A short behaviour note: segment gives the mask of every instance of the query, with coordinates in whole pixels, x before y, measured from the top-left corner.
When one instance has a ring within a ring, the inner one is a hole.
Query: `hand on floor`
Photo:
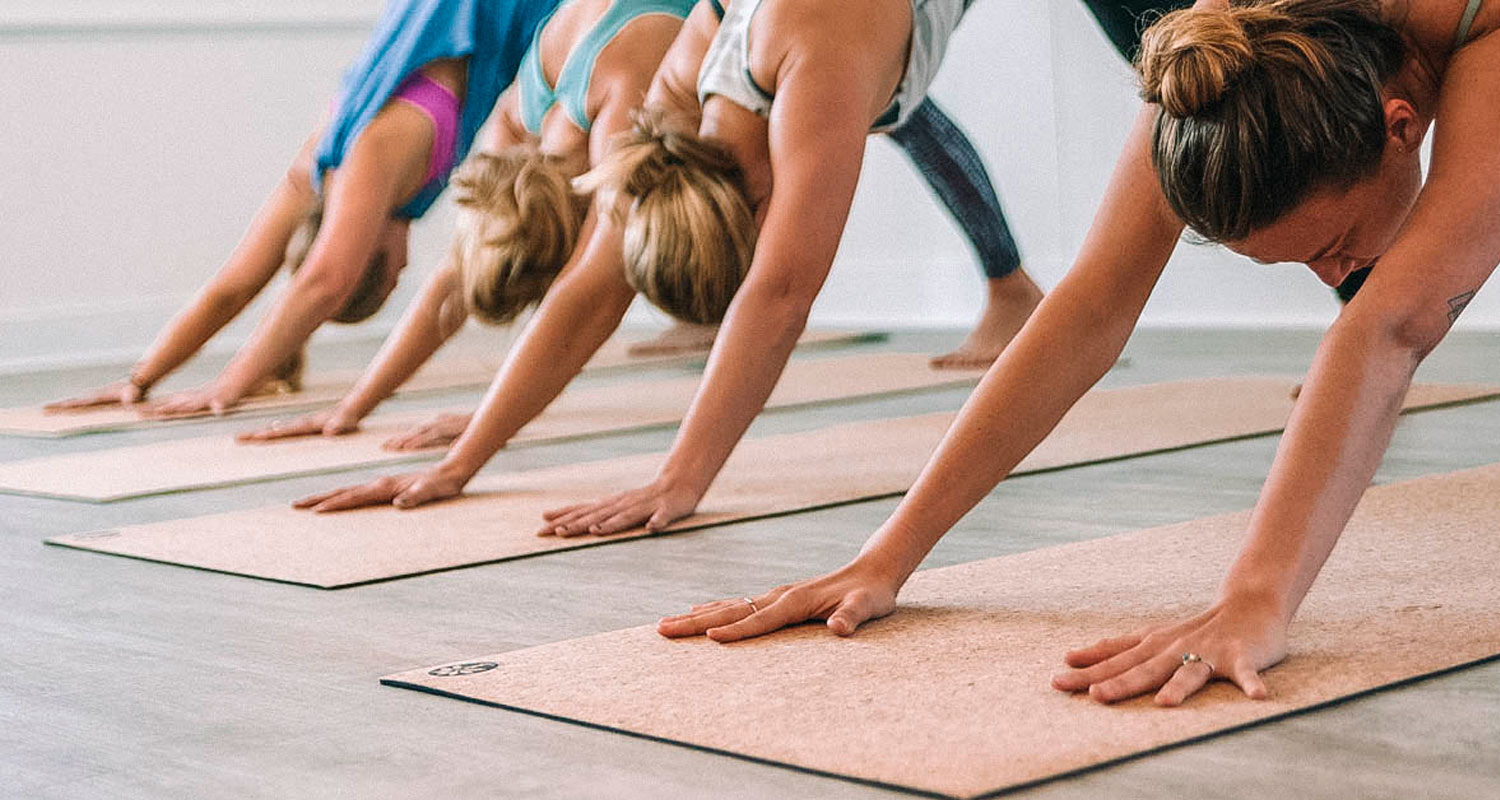
[[[166,418],[197,415],[207,413],[217,416],[223,414],[240,404],[242,398],[223,394],[215,385],[210,385],[200,388],[178,392],[163,398],[144,404],[140,412],[143,416],[151,418]]]
[[[839,636],[850,636],[863,622],[888,615],[895,610],[899,582],[856,562],[827,575],[777,588],[748,602],[746,598],[723,600],[696,606],[689,613],[665,618],[659,621],[658,632],[663,636],[675,638],[702,634],[715,641],[728,642],[763,635],[782,628],[811,620],[825,620],[829,629]]]
[[[331,437],[345,435],[358,431],[359,427],[359,420],[348,420],[334,410],[330,410],[307,415],[290,421],[275,420],[260,428],[237,434],[236,441],[243,443],[259,443],[288,438],[311,436],[327,436]]]
[[[1068,652],[1064,660],[1071,669],[1052,677],[1053,688],[1070,692],[1088,691],[1093,700],[1110,704],[1154,691],[1157,704],[1176,707],[1215,678],[1232,681],[1251,699],[1264,699],[1268,693],[1259,673],[1285,658],[1286,624],[1269,604],[1223,601],[1198,616],[1176,624],[1150,628],[1134,634],[1100,641],[1089,647]],[[1197,655],[1197,659],[1183,658],[1187,654]]]
[[[91,390],[80,395],[46,404],[43,409],[48,412],[71,411],[114,405],[130,406],[145,399],[145,395],[139,387],[127,380],[113,383]]]
[[[546,523],[536,534],[540,536],[554,535],[566,537],[588,534],[607,535],[626,531],[642,526],[651,531],[661,530],[671,523],[692,513],[701,497],[698,493],[670,487],[666,482],[659,480],[647,486],[615,495],[596,501],[578,504],[545,512],[543,516]]]
[[[395,451],[408,451],[448,445],[460,437],[468,426],[473,414],[443,414],[431,421],[420,425],[383,443],[383,449]]]
[[[468,480],[447,475],[436,468],[426,472],[383,477],[364,484],[338,489],[309,496],[295,502],[292,507],[321,513],[340,511],[369,506],[390,504],[401,509],[410,509],[422,505],[459,496]]]

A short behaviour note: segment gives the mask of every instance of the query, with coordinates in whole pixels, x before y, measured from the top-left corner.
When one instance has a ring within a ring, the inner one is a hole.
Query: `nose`
[[[1310,263],[1307,265],[1326,286],[1337,287],[1354,271],[1363,265],[1359,260],[1345,257],[1331,256]]]

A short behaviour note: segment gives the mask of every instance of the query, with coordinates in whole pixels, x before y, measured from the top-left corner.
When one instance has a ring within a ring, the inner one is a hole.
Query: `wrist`
[[[466,485],[477,473],[477,468],[465,463],[463,459],[450,456],[439,462],[432,470],[433,474],[443,480],[455,481],[461,485]]]
[[[889,587],[893,594],[903,586],[912,571],[903,564],[900,559],[895,558],[878,547],[867,547],[856,556],[847,567]]]
[[[256,381],[245,381],[240,375],[235,365],[231,364],[211,383],[210,390],[214,399],[229,404],[235,403],[252,391],[255,386]]]
[[[335,427],[351,427],[359,424],[365,415],[360,409],[347,407],[341,402],[329,413],[328,424]]]
[[[1291,599],[1289,592],[1275,581],[1261,576],[1255,576],[1231,574],[1225,581],[1219,592],[1219,604],[1254,610],[1261,613],[1274,615],[1288,623],[1295,612],[1297,603]]]
[[[701,499],[706,492],[712,478],[706,481],[700,476],[713,474],[711,470],[673,464],[671,457],[662,467],[655,482],[658,487],[667,491],[691,494],[694,498]]]
[[[138,364],[131,369],[126,383],[135,388],[140,397],[145,397],[152,387],[158,378],[152,376],[142,365]]]

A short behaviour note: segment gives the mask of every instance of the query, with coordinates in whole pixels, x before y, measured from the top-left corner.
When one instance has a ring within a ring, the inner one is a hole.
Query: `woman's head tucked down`
[[[1406,50],[1401,34],[1384,19],[1376,0],[1275,0],[1271,2],[1233,2],[1218,10],[1188,9],[1167,14],[1145,32],[1137,65],[1144,99],[1160,106],[1153,132],[1152,155],[1167,202],[1186,224],[1208,240],[1236,245],[1302,211],[1299,207],[1317,195],[1346,195],[1363,183],[1382,183],[1386,195],[1400,194],[1400,202],[1343,203],[1345,216],[1357,217],[1343,237],[1342,256],[1374,259],[1389,244],[1414,199],[1416,154],[1396,161],[1388,156],[1406,149],[1391,144],[1406,132],[1395,127],[1411,105],[1393,101],[1387,86],[1405,62]],[[1280,236],[1277,250],[1296,250],[1296,236]],[[1285,252],[1274,260],[1305,260],[1299,252]]]
[[[749,269],[755,246],[756,224],[740,166],[726,148],[711,139],[700,138],[694,130],[674,127],[659,114],[637,112],[634,128],[617,141],[605,162],[578,180],[581,190],[599,192],[604,205],[623,229],[626,278],[631,287],[678,320],[702,324],[720,323]]]
[[[511,322],[523,309],[540,301],[569,260],[579,237],[587,207],[587,199],[574,194],[564,159],[542,153],[534,146],[522,145],[495,154],[477,153],[469,158],[453,179],[460,213],[454,234],[453,251],[468,309],[483,321],[497,325]]]

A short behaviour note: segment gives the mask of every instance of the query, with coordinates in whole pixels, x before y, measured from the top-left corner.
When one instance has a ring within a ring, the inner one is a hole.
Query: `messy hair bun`
[[[574,194],[563,158],[542,153],[532,145],[520,145],[497,154],[477,153],[468,159],[453,179],[460,216],[455,230],[454,255],[468,308],[480,319],[491,324],[507,324],[532,303],[539,302],[568,261],[576,245],[586,210],[586,200]]]
[[[757,231],[742,170],[729,150],[716,141],[700,138],[690,127],[672,125],[659,113],[636,111],[632,130],[619,138],[605,162],[576,181],[582,191],[597,191],[603,206],[623,228],[626,278],[631,287],[677,319],[698,324],[720,323],[749,270]]]
[[[1178,10],[1162,17],[1145,32],[1136,65],[1144,99],[1159,106],[1153,133],[1153,156],[1162,188],[1173,210],[1200,235],[1214,241],[1235,241],[1276,220],[1321,186],[1345,186],[1372,173],[1384,152],[1386,133],[1382,89],[1406,59],[1401,34],[1383,18],[1378,0],[1234,0],[1227,8]]]
[[[1147,101],[1161,105],[1168,114],[1180,117],[1192,115],[1220,101],[1232,82],[1254,66],[1255,53],[1244,27],[1233,11],[1200,11],[1167,15],[1143,34],[1138,64],[1143,96]]]

